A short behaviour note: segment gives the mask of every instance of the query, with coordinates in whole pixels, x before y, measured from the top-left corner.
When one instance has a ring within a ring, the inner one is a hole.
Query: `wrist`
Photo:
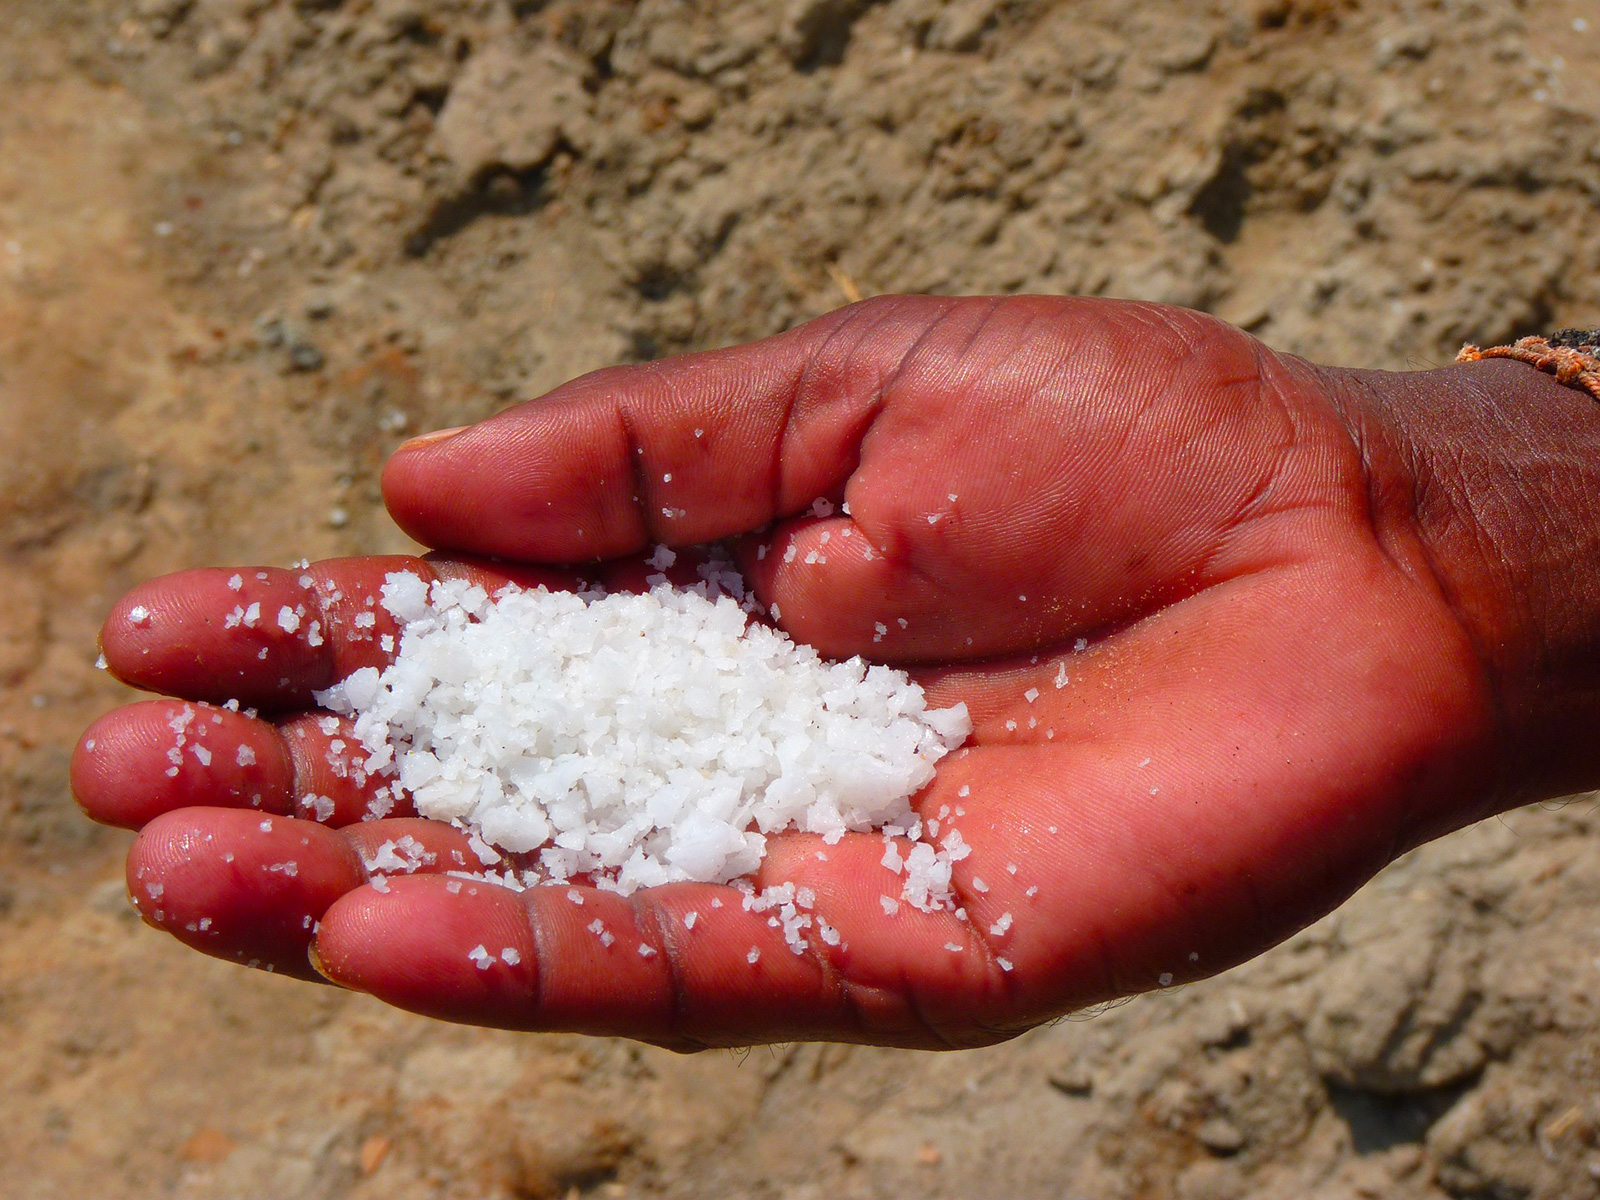
[[[1388,545],[1403,546],[1432,578],[1477,651],[1500,726],[1500,781],[1492,802],[1496,808],[1600,786],[1600,403],[1524,364],[1499,359],[1415,373],[1339,371],[1333,392],[1362,450],[1378,535]]]

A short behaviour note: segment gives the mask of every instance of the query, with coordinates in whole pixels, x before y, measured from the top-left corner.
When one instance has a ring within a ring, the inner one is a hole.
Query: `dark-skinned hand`
[[[384,494],[398,524],[436,552],[425,559],[350,558],[297,569],[197,569],[147,582],[116,604],[101,637],[112,672],[165,697],[117,709],[87,731],[72,764],[74,794],[94,819],[140,830],[127,864],[131,893],[146,919],[203,953],[342,984],[423,1014],[500,1027],[622,1035],[682,1048],[811,1037],[937,1048],[989,1043],[1096,1001],[1210,975],[1259,953],[1328,911],[1403,849],[1512,803],[1593,783],[1593,751],[1569,749],[1594,715],[1593,634],[1594,586],[1545,579],[1584,547],[1537,491],[1593,481],[1600,454],[1584,458],[1588,400],[1515,362],[1391,376],[1314,367],[1202,314],[1145,304],[1049,298],[896,298],[865,302],[756,344],[591,374],[471,428],[416,438],[385,469]],[[384,658],[381,634],[352,620],[391,570],[568,587],[581,578],[634,587],[653,543],[683,547],[727,539],[779,627],[831,657],[858,655],[908,668],[937,707],[965,701],[977,728],[916,801],[925,813],[949,806],[973,854],[956,865],[955,888],[970,920],[880,905],[900,889],[876,834],[850,835],[834,847],[798,833],[773,837],[757,883],[806,885],[842,942],[798,954],[729,887],[678,883],[622,897],[590,888],[513,890],[448,878],[466,835],[405,813],[363,822],[371,788],[335,772],[328,744],[349,730],[313,710],[312,691]],[[370,885],[364,859],[407,832],[437,856],[432,865]],[[1509,435],[1494,397],[1517,389],[1537,428]],[[848,502],[850,515],[810,516],[816,497]],[[284,605],[309,613],[293,633],[273,619]],[[1553,656],[1590,682],[1578,700]],[[229,625],[228,613],[256,603],[262,619]],[[607,948],[587,927],[598,917],[616,938]],[[496,956],[487,970],[468,958],[478,944]],[[168,759],[188,705],[184,750]],[[260,716],[213,707],[234,699]]]

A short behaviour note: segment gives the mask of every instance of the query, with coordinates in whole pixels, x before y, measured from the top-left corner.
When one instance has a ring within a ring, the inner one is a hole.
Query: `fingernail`
[[[340,987],[348,986],[336,979],[328,972],[321,957],[318,952],[314,941],[307,946],[306,952],[309,964],[316,973],[330,983]]]
[[[416,436],[401,444],[397,450],[397,454],[425,448],[450,439],[465,431],[469,427],[463,426],[442,429],[433,431]]]

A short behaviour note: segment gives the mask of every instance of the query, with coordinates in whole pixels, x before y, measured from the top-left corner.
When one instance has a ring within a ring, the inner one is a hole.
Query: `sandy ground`
[[[138,924],[124,903],[119,861],[128,838],[82,821],[65,790],[66,755],[80,727],[124,695],[92,667],[94,631],[109,601],[140,577],[201,562],[243,563],[404,548],[377,504],[376,469],[407,431],[470,420],[586,369],[762,335],[875,291],[1082,291],[1172,301],[1213,310],[1281,347],[1333,361],[1398,369],[1448,360],[1458,343],[1594,320],[1600,308],[1600,9],[1577,0],[1368,4],[1323,0],[1128,5],[1107,0],[807,0],[689,4],[670,0],[141,0],[137,3],[0,1],[0,484],[0,1198],[373,1197],[506,1200],[566,1196],[1234,1198],[1572,1198],[1600,1196],[1600,823],[1590,799],[1509,814],[1407,856],[1336,914],[1244,969],[982,1050],[941,1056],[814,1045],[685,1059],[619,1042],[460,1030],[387,1011],[369,1000],[201,959]]]

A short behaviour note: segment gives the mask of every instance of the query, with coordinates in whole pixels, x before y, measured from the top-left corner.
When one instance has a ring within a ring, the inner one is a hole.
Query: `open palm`
[[[621,1034],[682,1047],[813,1037],[925,1046],[979,1045],[1094,1001],[1211,974],[1275,943],[1332,907],[1400,850],[1481,814],[1466,810],[1492,716],[1482,672],[1418,545],[1375,526],[1367,472],[1346,418],[1360,388],[1202,315],[1155,306],[1086,300],[890,298],[854,306],[762,343],[587,376],[471,429],[404,448],[386,470],[385,494],[399,524],[441,553],[428,559],[349,559],[301,570],[191,571],[147,583],[117,604],[102,636],[109,665],[125,681],[176,697],[114,711],[87,732],[73,763],[74,792],[94,818],[143,829],[129,859],[130,888],[147,918],[199,950],[355,987],[412,1010],[489,1025]],[[973,847],[954,872],[966,918],[882,904],[901,889],[877,835],[772,838],[759,882],[805,885],[840,941],[798,954],[729,888],[681,883],[621,897],[592,889],[537,888],[521,893],[444,874],[477,862],[460,830],[403,815],[363,822],[372,788],[348,769],[347,728],[308,709],[311,691],[386,656],[387,613],[364,629],[355,616],[392,569],[563,586],[582,576],[625,587],[642,577],[641,551],[726,539],[779,626],[831,656],[863,655],[910,668],[936,706],[965,701],[977,728],[917,801]],[[405,874],[367,884],[406,833]],[[262,709],[262,718],[208,707],[230,699]]]

